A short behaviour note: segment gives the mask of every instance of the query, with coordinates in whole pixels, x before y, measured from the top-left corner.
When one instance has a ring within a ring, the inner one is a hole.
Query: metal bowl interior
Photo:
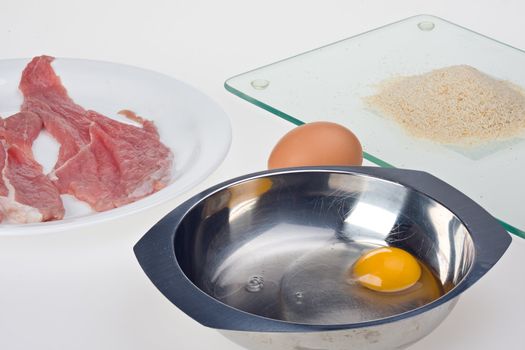
[[[473,265],[476,249],[469,231],[462,221],[443,204],[410,186],[368,175],[349,172],[299,171],[268,174],[238,181],[216,191],[195,204],[183,217],[176,229],[174,241],[175,256],[183,273],[199,289],[211,297],[237,310],[275,320],[314,325],[332,325],[365,322],[381,319],[419,308],[448,293],[469,274]],[[431,272],[437,284],[427,286],[424,292],[387,294],[369,291],[357,284],[351,285],[344,279],[350,266],[366,250],[385,245],[403,248],[419,259]],[[437,297],[435,288],[443,288]]]

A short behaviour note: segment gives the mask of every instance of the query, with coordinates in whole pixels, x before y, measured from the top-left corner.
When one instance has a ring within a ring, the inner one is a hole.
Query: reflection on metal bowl
[[[188,200],[155,225],[136,245],[135,252],[143,269],[160,291],[180,309],[205,326],[216,328],[233,341],[250,349],[331,349],[402,349],[430,333],[452,310],[459,295],[487,272],[500,258],[510,243],[510,237],[488,213],[454,188],[426,173],[398,169],[327,167],[308,167],[263,172],[244,176],[218,185]],[[352,265],[364,252],[378,246],[395,246],[408,251],[420,261],[424,272],[417,285],[403,292],[383,293],[369,290],[348,279],[348,272]]]

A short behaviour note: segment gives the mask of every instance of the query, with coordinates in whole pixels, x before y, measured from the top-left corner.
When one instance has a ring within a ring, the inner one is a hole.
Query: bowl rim
[[[502,256],[512,241],[511,237],[497,221],[489,213],[467,196],[448,184],[426,172],[393,168],[363,167],[324,167],[303,167],[278,169],[253,173],[230,179],[207,189],[187,200],[168,214],[148,231],[134,246],[134,251],[140,265],[153,284],[175,305],[190,317],[205,326],[223,330],[261,332],[312,332],[370,327],[398,321],[421,314],[453,300],[480,279]],[[186,275],[178,263],[174,244],[179,225],[190,211],[203,200],[228,187],[249,180],[263,177],[287,174],[317,172],[368,176],[398,184],[419,192],[440,204],[449,210],[461,221],[468,231],[474,246],[474,260],[469,272],[454,288],[439,298],[421,307],[398,314],[374,320],[343,324],[313,324],[297,323],[255,315],[228,305],[210,296],[195,285]]]

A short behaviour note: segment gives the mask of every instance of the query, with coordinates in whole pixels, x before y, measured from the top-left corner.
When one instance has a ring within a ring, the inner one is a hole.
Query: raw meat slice
[[[7,198],[8,193],[9,191],[5,183],[3,174],[3,170],[5,166],[6,160],[6,154],[5,149],[2,142],[0,142],[0,177],[0,223],[4,221],[4,216],[5,218],[4,212],[7,211],[7,206],[4,206],[3,202],[3,198]]]
[[[3,178],[3,170],[5,166],[6,160],[6,154],[5,149],[2,142],[0,142],[0,168],[2,171],[2,176],[0,176],[0,222],[4,222],[4,211],[6,211],[6,209],[4,209],[4,205],[2,203],[2,198],[6,198],[8,194],[8,189],[5,184],[5,182]]]
[[[59,78],[50,65],[54,58],[47,56],[40,56],[34,58],[24,69],[19,87],[25,97],[22,106],[22,111],[30,111],[36,113],[43,121],[45,129],[61,144],[55,168],[60,166],[71,157],[78,153],[81,148],[90,142],[89,133],[89,127],[91,123],[87,115],[87,111],[72,101],[69,97]]]
[[[0,182],[0,220],[9,223],[23,223],[44,221],[60,219],[64,217],[64,208],[58,191],[48,177],[44,175],[40,164],[34,160],[31,147],[33,142],[37,137],[42,127],[42,122],[36,114],[28,112],[20,112],[6,119],[0,119],[0,167],[1,171]]]
[[[32,150],[31,148],[34,141],[38,136],[43,126],[41,119],[35,114],[31,112],[21,112],[11,116],[6,119],[0,119],[0,139],[3,139],[9,145],[16,145],[24,151],[32,155]]]
[[[72,101],[51,66],[53,58],[48,56],[41,56],[33,59],[24,70],[20,87],[24,95],[23,110],[33,111],[41,117],[45,127],[61,145],[59,156],[53,172],[49,175],[61,193],[67,193],[89,203],[94,210],[103,211],[135,201],[157,191],[168,184],[171,174],[172,152],[160,142],[158,133],[153,123],[143,119],[128,110],[122,113],[131,119],[142,124],[143,128],[119,122],[93,111],[87,111]]]
[[[172,155],[169,149],[160,142],[157,135],[134,126],[121,123],[111,120],[94,112],[90,112],[91,116],[94,121],[90,129],[91,143],[54,172],[57,179],[55,183],[62,193],[70,193],[79,199],[88,202],[96,211],[102,211],[121,206],[146,196],[165,187],[170,178]]]
[[[6,151],[2,142],[0,142],[0,170],[2,174],[3,175],[3,170],[6,164]],[[5,183],[4,177],[5,176],[0,176],[0,196],[7,196],[9,191]],[[0,218],[0,222],[2,221]]]
[[[22,214],[22,219],[12,220],[14,222],[33,222],[55,220],[62,219],[64,215],[64,208],[58,190],[43,172],[40,164],[34,160],[32,156],[15,145],[11,145],[7,150],[7,164],[4,171],[5,178],[9,181],[11,188],[8,198],[12,199],[16,202],[15,206],[20,211],[20,204],[35,209],[39,215],[25,208],[26,213]],[[14,196],[11,194],[14,190]]]

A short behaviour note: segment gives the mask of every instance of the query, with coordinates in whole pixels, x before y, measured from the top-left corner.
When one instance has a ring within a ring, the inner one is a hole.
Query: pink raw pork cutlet
[[[23,110],[29,110],[39,115],[43,122],[45,129],[61,144],[58,160],[50,177],[61,193],[73,195],[77,198],[90,204],[95,211],[102,211],[117,207],[137,200],[159,190],[168,184],[171,176],[172,152],[160,142],[158,132],[151,122],[142,120],[143,128],[119,122],[93,111],[86,110],[72,101],[51,65],[53,57],[41,56],[33,59],[24,70],[20,86],[24,96]]]
[[[64,208],[58,190],[44,173],[41,165],[33,159],[32,144],[42,128],[42,122],[36,114],[29,112],[20,112],[6,119],[0,119],[0,166],[2,170],[0,181],[0,218],[3,222],[12,223],[24,223],[54,220],[64,218]]]
[[[89,129],[91,121],[87,116],[87,112],[80,106],[76,104],[69,97],[59,78],[55,73],[51,65],[53,58],[48,56],[40,56],[33,59],[24,69],[19,87],[25,97],[21,110],[34,112],[42,119],[45,128],[61,144],[55,168],[59,167],[66,161],[79,152],[81,148],[90,142]]]

